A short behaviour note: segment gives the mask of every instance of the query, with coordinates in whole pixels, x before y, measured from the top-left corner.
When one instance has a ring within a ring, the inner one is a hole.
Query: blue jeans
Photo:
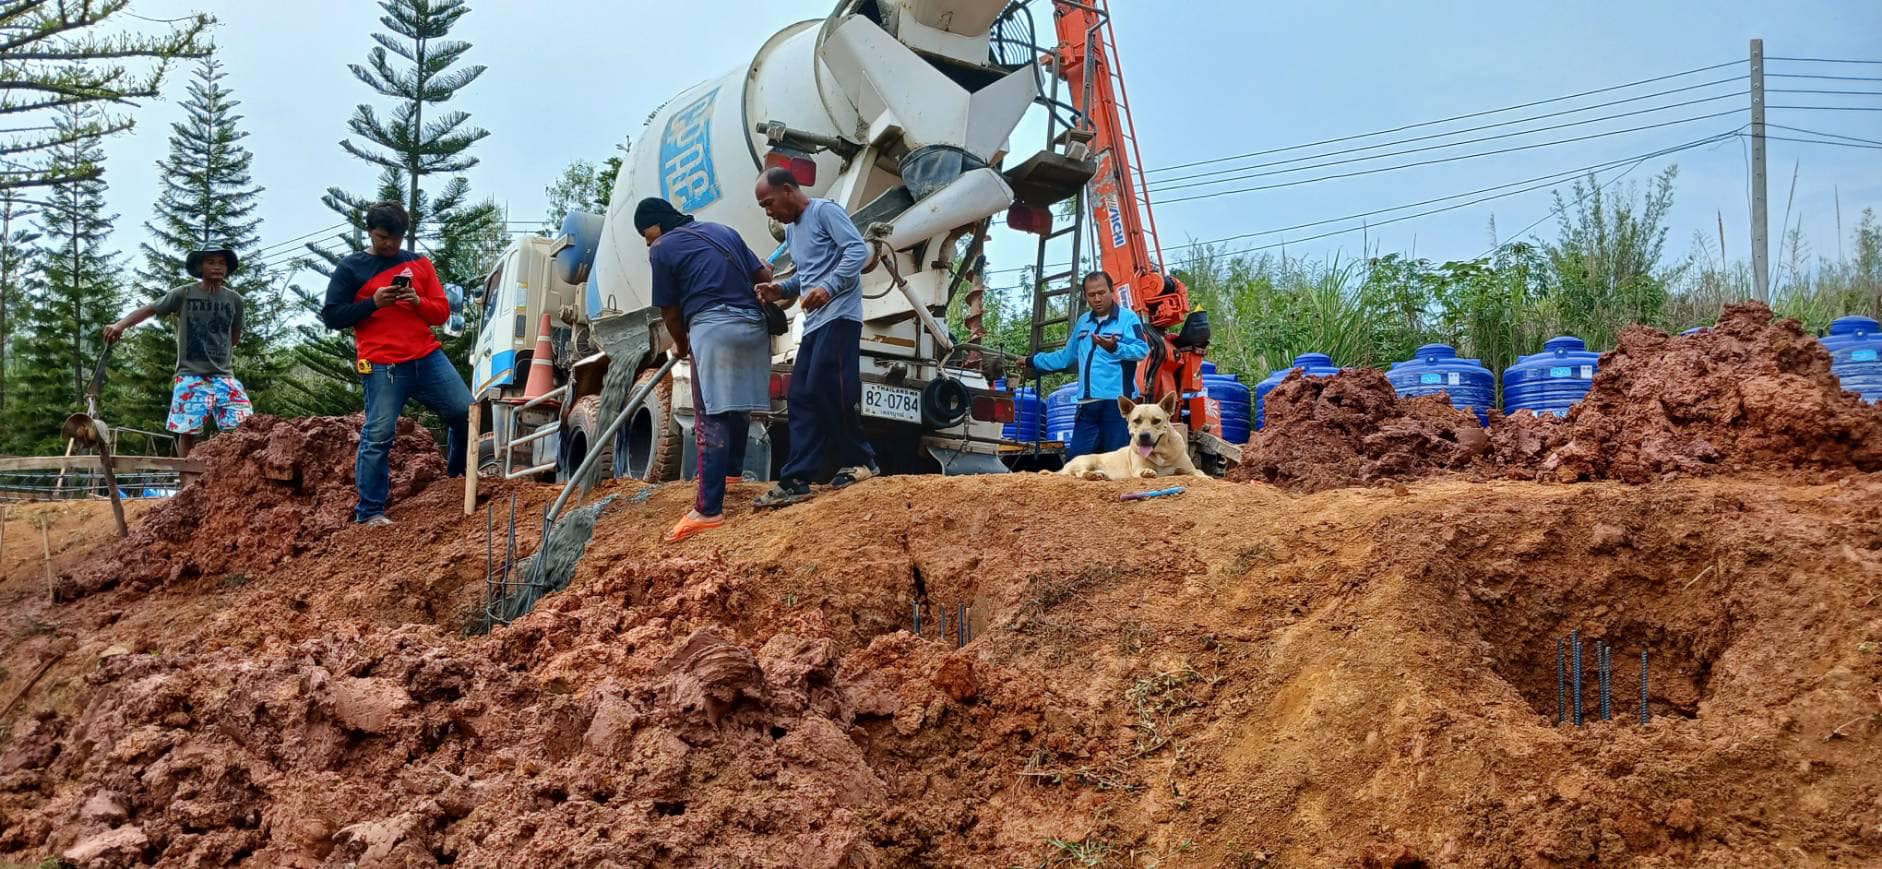
[[[792,370],[787,399],[791,454],[780,473],[781,481],[809,482],[818,476],[827,452],[835,451],[840,467],[875,467],[874,454],[861,426],[860,337],[861,323],[851,320],[831,320],[802,338]]]
[[[749,432],[749,413],[742,411],[730,411],[713,414],[704,413],[705,403],[701,395],[699,372],[696,368],[691,379],[695,412],[694,427],[698,457],[697,491],[694,509],[703,516],[717,516],[723,514],[723,501],[728,478],[742,475]]]
[[[373,364],[371,373],[360,375],[365,393],[365,425],[361,435],[356,462],[356,484],[359,496],[354,519],[359,522],[384,513],[389,495],[389,451],[395,439],[398,419],[407,400],[415,400],[441,417],[447,427],[447,472],[453,478],[465,473],[468,412],[471,398],[468,388],[441,348],[426,356],[400,364]]]
[[[1097,400],[1080,403],[1077,409],[1074,430],[1066,455],[1067,460],[1089,454],[1109,452],[1122,448],[1129,443],[1129,428],[1119,409],[1118,403],[1114,400]]]

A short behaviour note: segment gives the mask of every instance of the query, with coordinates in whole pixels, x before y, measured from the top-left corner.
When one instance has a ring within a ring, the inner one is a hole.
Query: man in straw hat
[[[125,331],[153,316],[176,316],[177,360],[166,429],[179,435],[179,455],[188,456],[207,419],[213,414],[218,430],[225,431],[236,427],[253,413],[251,402],[233,371],[233,349],[239,341],[243,323],[244,301],[240,294],[225,285],[240,264],[236,252],[228,247],[208,247],[188,253],[184,268],[197,281],[174,288],[158,301],[142,306],[103,330],[106,342],[118,341]]]

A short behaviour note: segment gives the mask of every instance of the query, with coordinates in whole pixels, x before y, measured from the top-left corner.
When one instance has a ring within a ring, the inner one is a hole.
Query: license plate
[[[862,413],[866,416],[883,419],[915,423],[921,423],[920,391],[913,389],[864,382],[862,393]]]

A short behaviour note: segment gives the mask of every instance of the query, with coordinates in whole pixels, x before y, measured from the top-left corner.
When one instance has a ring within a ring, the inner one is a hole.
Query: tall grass
[[[1314,259],[1275,254],[1233,255],[1221,247],[1199,246],[1173,269],[1189,288],[1192,303],[1208,311],[1214,337],[1208,353],[1220,371],[1257,381],[1306,352],[1327,352],[1339,366],[1384,366],[1410,357],[1422,343],[1444,342],[1499,373],[1555,335],[1575,334],[1596,351],[1610,349],[1621,331],[1637,322],[1673,333],[1714,323],[1722,306],[1753,296],[1749,265],[1720,256],[1704,234],[1696,234],[1689,254],[1668,261],[1663,252],[1673,174],[1669,169],[1643,191],[1602,191],[1590,184],[1576,185],[1554,240],[1527,239],[1501,244],[1492,255],[1477,259],[1437,263],[1396,253]],[[1775,311],[1821,333],[1834,318],[1854,313],[1882,317],[1882,229],[1873,210],[1865,210],[1850,238],[1849,256],[1811,261],[1796,228],[1788,233],[1770,302]],[[1020,352],[1027,346],[1031,299],[1025,287],[987,294],[989,342]],[[950,317],[960,329],[958,304]]]

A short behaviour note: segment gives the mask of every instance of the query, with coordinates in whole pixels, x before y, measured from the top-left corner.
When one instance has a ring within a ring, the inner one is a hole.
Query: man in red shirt
[[[453,477],[464,474],[470,390],[448,358],[431,329],[449,321],[450,303],[429,259],[400,247],[411,221],[403,206],[395,202],[382,202],[370,207],[365,218],[371,247],[343,258],[332,275],[320,317],[329,330],[353,329],[357,352],[356,369],[364,387],[366,420],[358,448],[356,478],[359,500],[354,514],[357,523],[372,525],[392,524],[385,514],[389,492],[388,456],[402,407],[411,398],[434,411],[447,424],[447,472]]]

